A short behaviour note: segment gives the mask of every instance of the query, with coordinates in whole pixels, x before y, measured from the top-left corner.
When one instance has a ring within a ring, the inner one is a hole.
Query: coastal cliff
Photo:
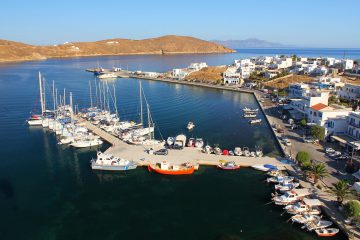
[[[174,54],[219,53],[230,53],[235,51],[219,44],[191,37],[183,36],[168,35],[162,37],[139,40],[123,39],[112,39],[93,42],[73,42],[50,46],[36,46],[12,41],[2,40],[0,38],[0,62],[24,61],[33,60],[41,60],[51,58],[64,58],[71,57],[94,56],[119,55],[152,54]]]

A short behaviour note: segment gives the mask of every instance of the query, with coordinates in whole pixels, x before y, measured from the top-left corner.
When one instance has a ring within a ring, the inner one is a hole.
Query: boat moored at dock
[[[115,157],[113,155],[107,154],[100,152],[97,153],[97,158],[91,160],[91,168],[95,170],[104,170],[117,171],[121,171],[132,170],[137,168],[137,163],[133,161],[128,160]]]
[[[160,162],[162,163],[150,164],[149,163],[148,167],[149,172],[155,172],[160,174],[169,175],[189,175],[194,173],[195,167],[189,163],[184,163],[180,165],[169,164],[169,162],[165,161]]]

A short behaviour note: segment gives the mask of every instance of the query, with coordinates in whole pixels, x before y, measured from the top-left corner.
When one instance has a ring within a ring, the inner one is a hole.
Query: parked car
[[[314,141],[315,140],[311,137],[307,137],[303,138],[303,141],[306,143],[313,143]]]
[[[291,140],[288,140],[284,141],[284,144],[287,146],[291,146],[292,145],[290,141]]]
[[[334,153],[336,151],[332,148],[328,147],[329,148],[325,148],[325,152],[328,154]]]
[[[154,152],[153,154],[156,155],[167,155],[168,154],[168,150],[166,149],[161,149],[159,150]]]

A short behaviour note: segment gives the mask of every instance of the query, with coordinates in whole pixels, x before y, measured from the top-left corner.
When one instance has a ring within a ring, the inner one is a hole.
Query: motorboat
[[[189,122],[187,125],[187,129],[190,130],[192,130],[195,126],[196,125],[192,122]]]
[[[331,221],[321,220],[314,220],[316,221],[312,221],[305,224],[304,227],[309,231],[317,230],[319,229],[323,229],[328,227],[332,225],[333,223]]]
[[[115,157],[112,155],[103,153],[99,151],[97,154],[97,158],[91,160],[91,168],[95,170],[106,170],[119,171],[123,171],[135,169],[137,168],[137,163],[133,161],[128,160]]]
[[[250,155],[250,151],[248,147],[243,147],[243,155],[247,157],[251,156]]]
[[[225,161],[221,160],[219,164],[218,163],[217,167],[224,170],[235,170],[240,168],[240,165],[238,165],[233,161]]]
[[[274,203],[277,205],[286,205],[294,203],[301,200],[305,197],[309,195],[310,195],[310,193],[309,189],[303,188],[305,189],[293,189],[290,191],[285,192],[283,195],[275,195],[273,198]]]
[[[294,179],[294,177],[290,176],[284,176],[278,175],[278,176],[267,178],[267,182],[270,183],[288,182],[292,182]]]
[[[27,124],[31,126],[41,126],[43,121],[43,117],[40,115],[34,114],[27,120]]]
[[[317,199],[313,199],[305,198],[303,200],[291,205],[286,206],[284,209],[290,214],[303,214],[305,213],[315,215],[319,215],[321,212],[320,206],[323,204]]]
[[[207,154],[211,154],[212,153],[212,149],[211,146],[207,145],[206,145],[203,150],[203,152],[205,152]]]
[[[246,113],[242,116],[245,118],[256,118],[257,114]]]
[[[298,214],[291,217],[291,221],[294,223],[305,224],[310,222],[317,221],[321,220],[321,217],[317,215],[307,214]]]
[[[173,137],[168,137],[166,142],[168,146],[172,146],[175,142],[175,138]]]
[[[186,136],[182,134],[176,136],[174,146],[175,146],[179,148],[184,148],[186,144]]]
[[[258,147],[258,149],[257,147],[255,152],[257,157],[262,157],[263,156],[263,152],[261,148]]]
[[[84,138],[78,139],[74,141],[69,145],[76,148],[83,148],[87,147],[98,146],[102,144],[103,142],[100,138],[96,138],[92,137],[93,138]]]
[[[195,145],[195,139],[193,138],[189,138],[187,145],[187,147],[194,147]]]
[[[253,109],[245,107],[244,109],[243,107],[243,111],[246,112],[258,112],[259,109],[257,108],[253,108]]]
[[[203,148],[204,144],[204,142],[202,138],[196,138],[195,143],[195,147],[198,148]]]
[[[215,147],[214,149],[214,153],[217,155],[222,155],[222,152],[220,148],[219,147]]]
[[[262,120],[260,119],[253,119],[248,121],[250,122],[248,123],[253,124],[258,124],[262,122]]]
[[[114,73],[103,73],[99,75],[96,76],[100,79],[112,79],[117,78],[117,75]]]
[[[190,163],[186,163],[179,165],[171,165],[166,161],[162,161],[161,163],[151,164],[148,165],[148,171],[151,172],[155,172],[160,174],[169,175],[189,175],[194,173],[195,167],[191,164]]]
[[[256,157],[256,153],[253,151],[250,152],[250,157]]]
[[[284,192],[289,191],[298,187],[299,185],[299,183],[297,183],[284,181],[282,182],[278,182],[280,183],[275,185],[275,190],[277,190],[281,192]]]
[[[339,229],[337,228],[326,228],[322,229],[316,229],[315,231],[318,236],[325,237],[330,237],[336,235],[339,231]]]
[[[253,168],[257,170],[263,171],[266,172],[271,171],[278,170],[276,166],[270,164],[266,164],[262,165],[257,164],[257,165],[250,166]]]
[[[280,176],[278,175],[285,176],[283,172],[279,170],[272,170],[268,172],[267,175],[271,177]]]
[[[234,151],[234,155],[239,156],[240,156],[244,153],[242,152],[240,147],[235,147]]]

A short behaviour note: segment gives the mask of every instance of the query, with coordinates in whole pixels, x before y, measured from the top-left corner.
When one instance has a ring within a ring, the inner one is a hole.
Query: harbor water
[[[56,135],[40,127],[28,127],[25,122],[30,113],[39,109],[37,74],[39,70],[45,76],[49,92],[53,79],[59,91],[73,91],[74,101],[80,108],[90,106],[89,81],[94,82],[94,76],[83,69],[99,66],[104,67],[121,66],[132,70],[165,71],[197,61],[205,61],[212,65],[228,64],[240,54],[214,55],[142,56],[131,56],[61,59],[0,65],[0,142],[1,146],[0,173],[0,239],[174,239],[316,239],[315,234],[301,230],[299,226],[290,224],[288,215],[280,216],[282,209],[266,202],[270,201],[271,186],[264,183],[265,177],[263,173],[244,168],[233,172],[223,171],[210,167],[202,167],[194,175],[181,177],[162,176],[147,172],[145,168],[124,172],[101,172],[91,171],[89,163],[97,149],[75,149],[57,144]],[[202,137],[209,145],[217,144],[224,148],[261,146],[266,154],[275,156],[280,154],[267,123],[251,127],[242,116],[242,107],[258,107],[253,95],[248,94],[143,80],[142,84],[156,127],[156,138],[185,133],[189,137]],[[114,81],[120,117],[129,120],[139,120],[138,80],[125,78]],[[197,125],[191,133],[186,130],[187,121],[192,121]],[[110,147],[105,143],[100,150]],[[342,234],[333,239],[343,239]]]

